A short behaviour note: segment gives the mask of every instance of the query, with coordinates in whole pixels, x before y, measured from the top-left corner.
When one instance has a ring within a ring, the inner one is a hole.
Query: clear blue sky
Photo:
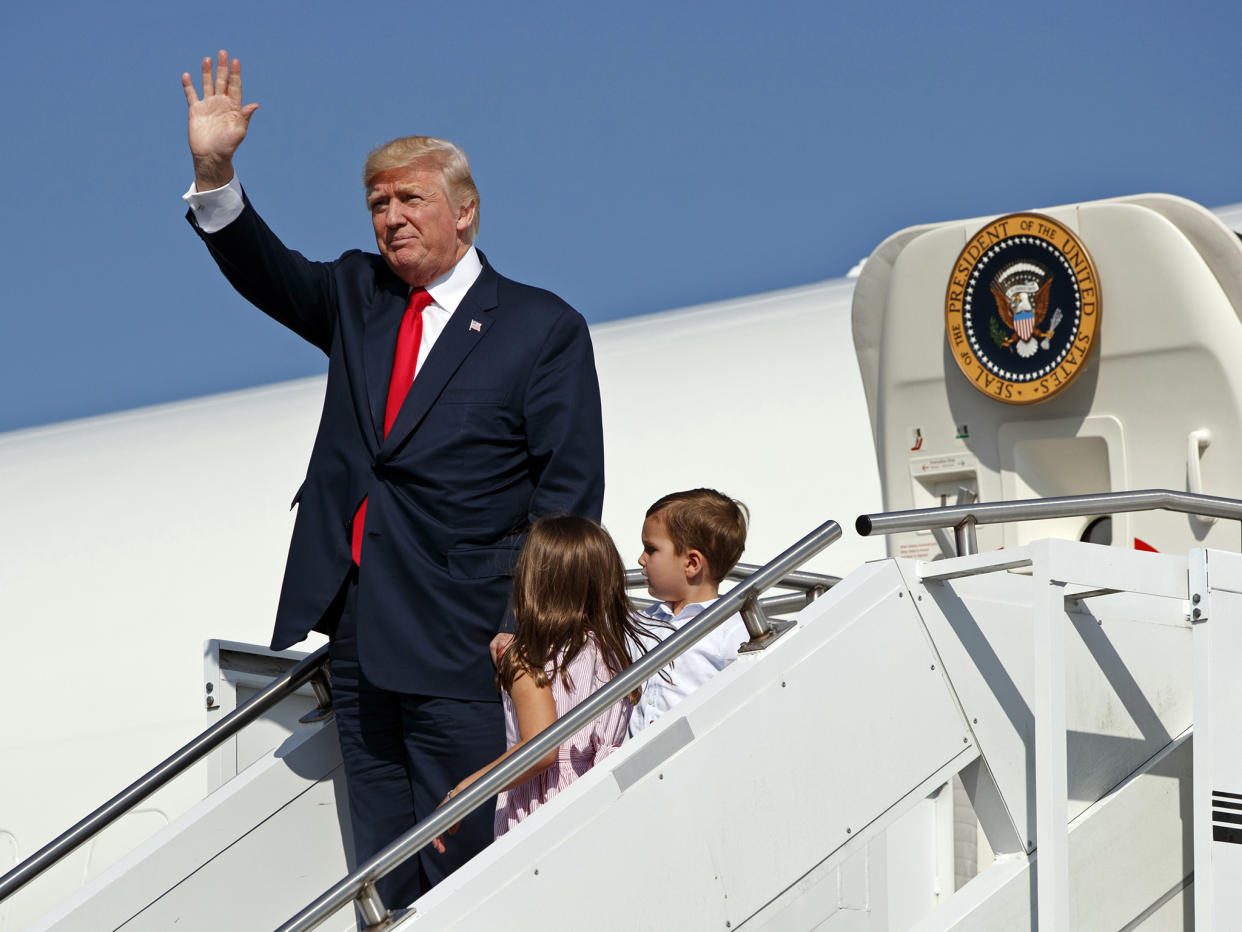
[[[1213,206],[1242,200],[1242,3],[1030,3],[636,2],[603,4],[554,0],[458,3],[170,2],[44,0],[4,6],[0,35],[10,90],[3,95],[3,176],[0,431],[323,372],[324,359],[232,294],[185,223],[180,198],[190,179],[180,75],[223,46],[245,62],[245,99],[261,103],[237,162],[251,199],[286,242],[317,259],[373,244],[358,177],[364,152],[391,137],[418,132],[451,138],[467,148],[482,192],[481,246],[501,273],[557,290],[594,322],[840,276],[890,233],[907,225],[1152,190],[1173,192]]]

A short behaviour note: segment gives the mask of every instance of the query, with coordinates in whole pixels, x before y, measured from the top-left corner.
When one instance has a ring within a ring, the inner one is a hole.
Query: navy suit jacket
[[[512,568],[530,522],[541,515],[576,514],[599,520],[603,494],[603,447],[598,383],[586,321],[567,304],[549,292],[512,281],[496,273],[487,262],[427,356],[386,439],[383,418],[398,330],[409,290],[378,255],[351,250],[332,262],[313,262],[284,246],[247,202],[241,216],[216,234],[199,233],[227,278],[244,297],[329,355],[325,403],[304,483],[293,500],[298,508],[271,644],[281,650],[303,639],[312,628],[331,627],[330,609],[351,567],[350,525],[364,496],[368,502],[358,581],[358,651],[363,670],[374,684],[399,692],[477,700],[497,699],[487,643],[502,626],[510,596]]]

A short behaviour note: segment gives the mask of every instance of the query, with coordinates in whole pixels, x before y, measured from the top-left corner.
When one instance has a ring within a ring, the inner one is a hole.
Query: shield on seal
[[[1033,331],[1034,323],[1034,313],[1030,310],[1023,310],[1014,314],[1014,329],[1020,338],[1025,341],[1030,339]]]

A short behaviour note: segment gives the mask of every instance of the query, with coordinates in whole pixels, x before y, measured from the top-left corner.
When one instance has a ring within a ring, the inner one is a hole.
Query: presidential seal
[[[953,357],[964,376],[981,392],[1008,404],[1031,404],[1049,399],[1067,388],[1089,360],[1099,334],[1100,310],[1098,279],[1089,254],[1076,235],[1051,217],[1032,212],[1003,216],[978,231],[958,256],[949,280],[946,297],[946,334]]]

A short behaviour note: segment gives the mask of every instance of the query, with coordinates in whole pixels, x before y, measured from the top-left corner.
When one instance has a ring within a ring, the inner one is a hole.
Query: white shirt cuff
[[[244,202],[238,177],[235,172],[233,177],[225,186],[205,192],[198,192],[195,184],[191,184],[183,199],[194,213],[199,228],[208,234],[217,232],[227,226],[243,212]]]

